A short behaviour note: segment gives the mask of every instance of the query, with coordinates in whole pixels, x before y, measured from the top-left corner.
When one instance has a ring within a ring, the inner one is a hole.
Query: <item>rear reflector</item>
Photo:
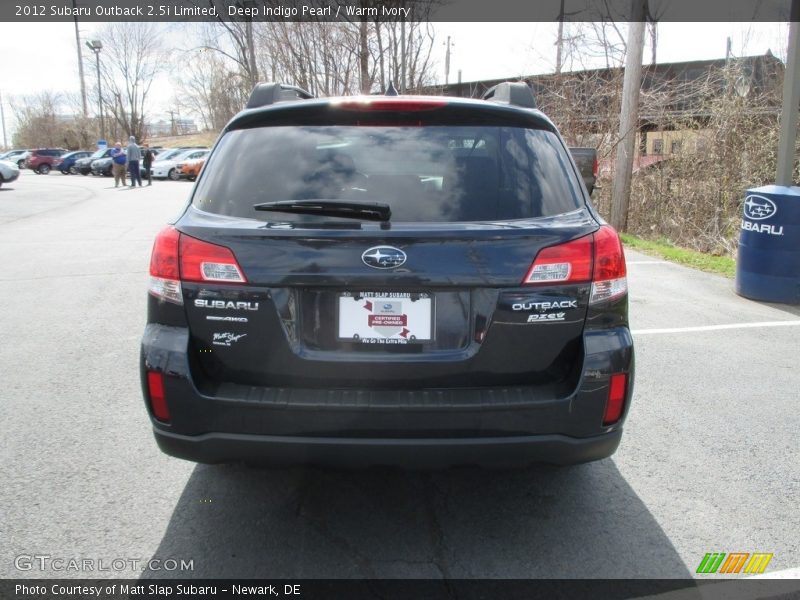
[[[591,280],[592,259],[592,236],[589,235],[567,243],[542,249],[537,256],[523,281],[523,285],[528,285],[562,283],[574,283],[587,282]]]
[[[627,374],[623,373],[619,373],[611,376],[609,383],[609,393],[603,420],[603,425],[610,425],[616,423],[621,418],[624,406],[624,401],[626,393]]]
[[[148,389],[151,408],[154,415],[158,420],[167,422],[171,419],[164,392],[163,377],[163,373],[148,370],[147,375]]]
[[[233,253],[229,248],[202,241],[185,235],[181,235],[180,242],[180,261],[181,279],[185,281],[206,282],[243,283],[247,281],[242,272]]]

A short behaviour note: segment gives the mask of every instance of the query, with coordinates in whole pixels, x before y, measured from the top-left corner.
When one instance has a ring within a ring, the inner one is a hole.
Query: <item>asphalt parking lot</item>
[[[154,444],[139,391],[138,344],[144,326],[148,261],[153,235],[181,208],[192,186],[182,182],[156,182],[151,188],[114,190],[111,179],[53,174],[41,177],[26,170],[16,183],[0,187],[0,290],[5,306],[0,317],[3,413],[0,458],[0,575],[4,577],[342,577],[557,578],[692,577],[705,552],[766,552],[774,555],[766,573],[799,575],[800,425],[800,309],[749,301],[734,295],[732,281],[628,251],[631,313],[637,356],[636,392],[620,450],[612,459],[570,468],[534,467],[521,471],[484,471],[469,469],[421,473],[386,470],[346,472],[311,469],[253,470],[238,466],[199,466],[161,455]],[[19,556],[86,557],[109,564],[115,559],[193,560],[192,571],[137,570],[71,571],[20,567]]]

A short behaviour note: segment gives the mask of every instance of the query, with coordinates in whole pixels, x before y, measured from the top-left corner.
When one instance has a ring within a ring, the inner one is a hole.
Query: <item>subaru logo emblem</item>
[[[751,195],[746,198],[744,205],[744,216],[749,219],[754,220],[762,220],[772,217],[777,212],[777,208],[774,202],[766,197],[755,195]]]
[[[368,266],[379,269],[389,269],[398,267],[402,265],[406,262],[406,255],[402,250],[389,246],[378,246],[367,249],[362,255],[362,261]]]

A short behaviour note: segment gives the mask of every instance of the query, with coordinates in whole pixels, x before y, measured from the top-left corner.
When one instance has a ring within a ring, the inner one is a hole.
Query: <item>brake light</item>
[[[537,285],[563,283],[567,284],[592,282],[589,304],[594,304],[616,299],[623,296],[627,293],[626,267],[623,248],[619,236],[613,228],[604,224],[594,233],[563,244],[545,248],[540,251],[522,282],[523,285]]]
[[[183,305],[183,300],[180,281],[179,258],[179,251],[180,233],[174,228],[170,226],[161,230],[155,240],[151,256],[150,269],[150,279],[149,292],[156,297],[179,305]]]
[[[609,382],[609,392],[603,419],[603,425],[610,425],[616,423],[621,418],[623,410],[627,384],[627,374],[623,373],[618,373],[611,376]]]
[[[523,281],[523,285],[528,285],[562,283],[574,283],[587,282],[591,280],[592,266],[592,236],[588,235],[576,240],[562,244],[545,248],[539,252]]]
[[[164,392],[163,377],[163,373],[152,371],[147,371],[148,396],[149,395],[151,409],[156,419],[166,422],[170,421],[170,415]]]
[[[597,157],[595,157],[593,163],[592,171],[593,175],[596,179],[599,173],[599,161]]]
[[[623,246],[617,233],[610,225],[604,225],[593,234],[594,240],[594,270],[589,304],[595,304],[616,299],[625,295],[628,291],[626,273],[626,267]]]
[[[371,111],[388,111],[411,112],[433,110],[447,105],[448,101],[439,99],[417,99],[382,97],[376,98],[367,97],[359,99],[350,99],[344,100],[335,104],[336,107],[346,110]]]

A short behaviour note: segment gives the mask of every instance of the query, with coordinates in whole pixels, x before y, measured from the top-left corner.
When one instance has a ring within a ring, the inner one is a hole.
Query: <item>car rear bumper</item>
[[[20,173],[17,169],[16,171],[11,171],[8,177],[7,178],[4,174],[0,174],[0,180],[1,178],[4,183],[10,183],[16,181],[19,177]]]
[[[572,464],[610,457],[618,446],[632,394],[634,365],[632,339],[627,326],[584,333],[583,371],[570,388],[551,386],[414,390],[311,389],[255,387],[226,383],[201,390],[196,387],[188,362],[189,333],[185,328],[148,324],[142,344],[141,372],[144,396],[158,444],[165,453],[193,461],[207,463],[231,462],[302,463],[343,466],[396,465],[415,467],[441,467],[452,465],[516,466],[536,462]],[[628,383],[622,419],[611,425],[602,425],[611,373],[628,373]],[[155,419],[150,408],[146,372],[162,372],[164,393],[171,417],[168,424]]]
[[[461,465],[470,465],[486,467],[518,467],[533,463],[547,463],[565,465],[593,461],[608,457],[616,451],[622,436],[622,428],[603,435],[586,438],[573,438],[561,435],[545,435],[498,437],[397,439],[377,438],[348,438],[258,435],[215,433],[192,436],[179,435],[154,428],[154,435],[161,450],[169,455],[201,463],[220,463],[242,461],[274,465],[299,464],[310,464],[333,467],[399,466],[409,468],[442,468]]]

